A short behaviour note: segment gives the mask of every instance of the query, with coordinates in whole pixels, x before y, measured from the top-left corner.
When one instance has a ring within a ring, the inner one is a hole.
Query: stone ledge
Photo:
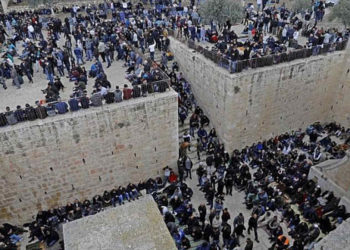
[[[63,225],[63,232],[65,245],[65,249],[74,250],[92,250],[101,249],[105,250],[126,249],[140,249],[149,250],[158,249],[177,250],[175,244],[165,224],[157,206],[151,195],[146,195],[137,200],[115,208],[109,208],[105,211],[99,213],[95,215],[76,220]]]
[[[172,89],[171,89],[163,93],[154,93],[145,97],[141,97],[121,102],[120,103],[104,104],[100,107],[96,107],[90,106],[89,109],[81,109],[77,111],[73,112],[68,111],[67,113],[63,114],[58,114],[52,117],[47,117],[44,119],[39,119],[32,121],[27,121],[15,124],[16,125],[9,125],[5,127],[0,127],[0,133],[7,132],[19,129],[21,129],[33,126],[41,126],[50,123],[69,119],[76,118],[84,116],[91,114],[102,112],[106,112],[117,109],[130,109],[131,107],[143,104],[151,103],[155,101],[168,100],[172,97],[177,99],[177,93]]]

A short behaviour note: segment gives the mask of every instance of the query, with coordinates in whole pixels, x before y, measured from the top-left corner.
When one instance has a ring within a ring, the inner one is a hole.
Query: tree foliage
[[[300,11],[310,9],[312,8],[312,4],[311,0],[294,0],[293,4],[292,5],[292,10],[297,13],[302,12]]]
[[[244,11],[240,1],[236,0],[207,0],[200,6],[199,13],[202,19],[205,23],[209,23],[212,19],[213,20],[220,24],[224,24],[228,19],[234,24],[240,21],[243,17]]]
[[[51,0],[29,0],[28,3],[28,5],[32,8],[36,8],[40,6],[48,6],[53,3],[55,2]]]
[[[340,0],[333,8],[330,15],[330,20],[332,21],[336,19],[338,19],[347,27],[349,27],[350,25],[350,1],[348,0]]]

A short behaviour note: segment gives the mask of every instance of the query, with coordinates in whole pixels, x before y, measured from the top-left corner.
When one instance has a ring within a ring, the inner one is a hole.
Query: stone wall
[[[339,249],[349,249],[350,240],[349,236],[350,226],[350,219],[345,220],[342,224],[338,225],[337,226],[336,230],[333,230],[320,241],[316,243],[313,249],[318,250]]]
[[[171,48],[180,67],[186,77],[190,82],[198,103],[208,114],[221,139],[229,150],[240,148],[266,138],[299,128],[303,128],[316,121],[325,122],[331,119],[342,121],[349,120],[349,111],[345,118],[345,107],[344,102],[350,103],[348,98],[339,97],[345,93],[340,90],[340,76],[344,76],[343,64],[345,51],[337,52],[326,55],[317,56],[262,68],[245,70],[241,73],[231,74],[203,56],[191,50],[184,44],[171,38]],[[344,108],[343,112],[334,111],[341,110],[340,106]],[[338,100],[338,107],[334,106]],[[340,115],[345,119],[339,119]]]
[[[337,196],[342,198],[340,203],[346,206],[347,210],[350,210],[350,188],[349,183],[350,173],[349,168],[350,170],[350,152],[344,158],[340,159],[331,159],[316,165],[311,168],[309,173],[308,178],[315,180],[320,187],[324,190],[329,190],[334,192]]]
[[[67,223],[63,224],[63,232],[65,249],[70,250],[95,250],[99,249],[108,250],[124,249],[143,250],[177,250],[175,243],[165,223],[156,203],[151,195],[146,195],[137,200],[122,206],[115,207],[91,216],[86,217]]]
[[[337,121],[347,128],[350,128],[350,70],[350,42],[348,42],[347,47],[344,58],[340,65],[339,65],[342,69],[338,77],[338,83],[335,87],[335,96],[334,94],[335,99],[332,108],[329,119]]]
[[[58,205],[65,205],[68,201],[72,202],[75,198],[80,199],[91,198],[96,194],[102,194],[104,190],[110,190],[115,186],[126,185],[130,182],[135,183],[148,178],[163,174],[162,169],[167,165],[175,168],[178,156],[178,123],[177,94],[173,90],[163,93],[159,93],[143,98],[134,99],[120,103],[107,105],[48,118],[31,122],[27,122],[0,129],[0,222],[22,223],[29,220],[38,210],[45,209]]]
[[[4,13],[6,13],[8,9],[8,6],[9,0],[0,0],[1,7]]]

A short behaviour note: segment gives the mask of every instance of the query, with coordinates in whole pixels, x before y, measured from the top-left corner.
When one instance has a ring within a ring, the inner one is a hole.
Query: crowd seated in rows
[[[102,211],[111,206],[123,205],[126,201],[130,202],[135,200],[142,196],[141,191],[144,190],[148,193],[152,193],[156,192],[164,187],[166,182],[171,179],[174,173],[170,168],[166,168],[171,172],[169,175],[169,179],[164,180],[159,177],[155,179],[150,178],[145,181],[141,181],[137,184],[130,183],[126,186],[117,186],[109,191],[105,190],[102,194],[97,194],[90,199],[81,200],[75,199],[73,203],[68,202],[65,206],[55,206],[46,211],[38,211],[34,221],[24,224],[23,227],[28,229],[28,231],[22,228],[11,225],[7,223],[0,227],[0,248],[3,249],[10,250],[17,249],[17,243],[24,239],[20,235],[26,232],[30,231],[29,242],[38,241],[46,243],[47,247],[50,247],[56,244],[59,240],[58,232],[60,223],[65,223],[84,217],[93,215]],[[159,186],[159,182],[164,182],[164,185]],[[167,189],[170,194],[170,187],[169,186]],[[60,243],[63,247],[63,242]]]

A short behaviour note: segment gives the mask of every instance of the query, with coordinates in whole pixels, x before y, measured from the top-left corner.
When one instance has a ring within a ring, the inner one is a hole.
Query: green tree
[[[292,9],[293,11],[298,13],[302,11],[303,10],[311,9],[312,5],[312,1],[310,0],[294,0],[293,4],[292,5]]]
[[[240,0],[207,0],[202,4],[200,5],[199,12],[201,18],[204,22],[208,24],[212,20],[216,21],[218,24],[223,25],[229,19],[233,25],[234,24],[241,21],[243,17],[244,11]]]
[[[49,7],[49,4],[51,4],[55,2],[51,0],[29,0],[28,3],[28,5],[32,8],[36,8],[40,6],[41,5],[43,5]]]
[[[336,19],[338,19],[346,26],[344,27],[349,27],[350,25],[350,1],[348,0],[341,0],[332,8],[330,16],[330,21],[332,21]]]

